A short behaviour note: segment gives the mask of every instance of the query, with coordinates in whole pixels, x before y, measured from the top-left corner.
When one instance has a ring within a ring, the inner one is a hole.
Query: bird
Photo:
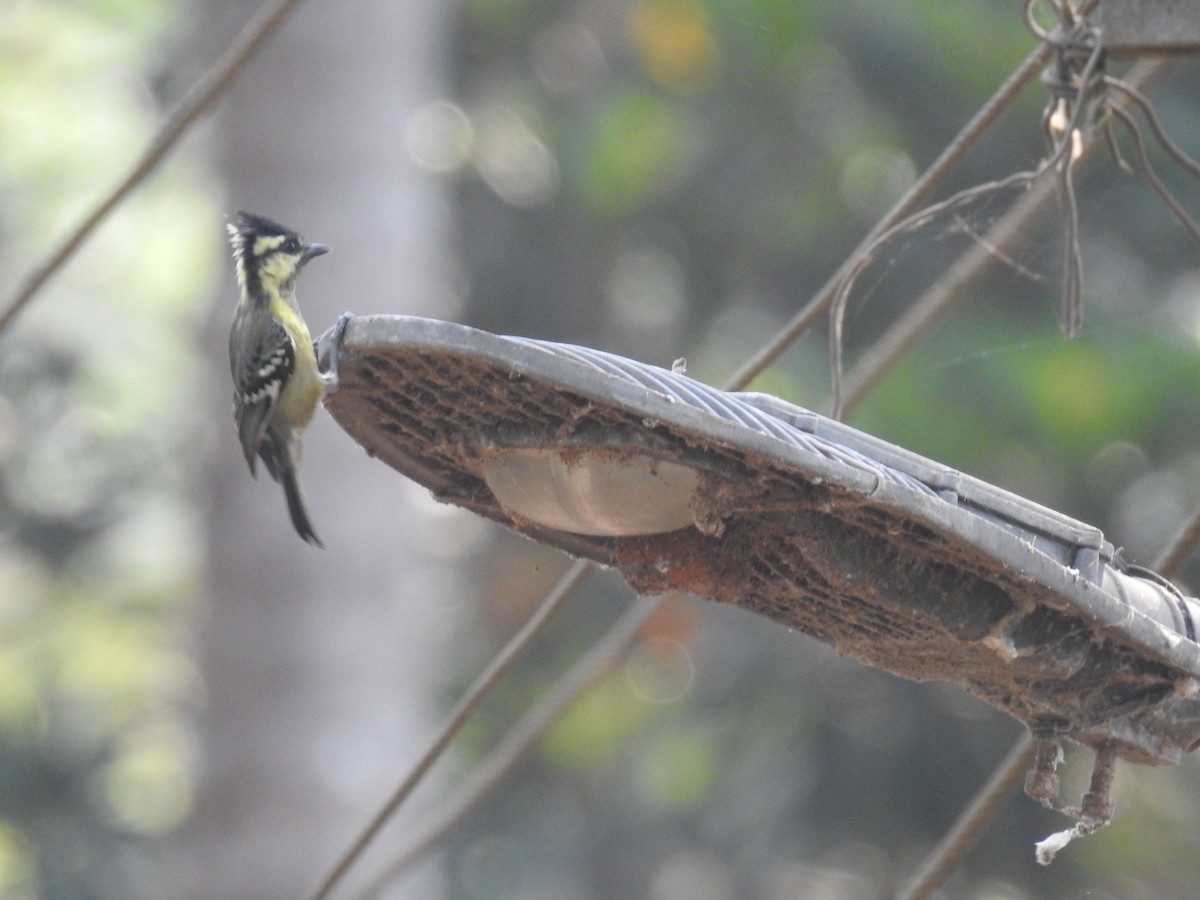
[[[261,458],[273,480],[283,486],[291,522],[303,541],[323,547],[311,523],[297,477],[303,430],[308,426],[323,395],[336,386],[336,371],[324,374],[319,368],[312,338],[298,306],[295,291],[297,276],[309,261],[329,251],[327,245],[306,242],[298,233],[262,216],[240,211],[227,224],[240,294],[234,314],[229,339],[229,355],[234,388],[234,414],[241,445],[252,476],[257,476],[256,461]],[[338,327],[344,329],[346,316],[341,318]]]

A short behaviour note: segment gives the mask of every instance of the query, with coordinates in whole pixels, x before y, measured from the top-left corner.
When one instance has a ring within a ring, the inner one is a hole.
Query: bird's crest
[[[247,273],[256,260],[283,246],[303,247],[303,241],[295,232],[267,218],[242,211],[237,213],[226,225],[235,264],[237,279],[240,286],[246,286]]]

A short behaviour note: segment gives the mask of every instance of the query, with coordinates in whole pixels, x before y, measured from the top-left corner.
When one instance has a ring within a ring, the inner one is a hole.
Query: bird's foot
[[[337,390],[339,382],[339,375],[338,370],[345,332],[349,321],[354,317],[352,312],[344,312],[338,318],[333,327],[318,338],[314,343],[319,365],[323,358],[327,361],[327,366],[321,373],[321,379],[327,394]]]

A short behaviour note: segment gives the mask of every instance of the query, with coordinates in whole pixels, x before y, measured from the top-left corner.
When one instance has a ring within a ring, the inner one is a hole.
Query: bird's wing
[[[263,439],[283,387],[291,376],[295,367],[295,345],[284,329],[272,318],[263,316],[261,332],[242,344],[240,358],[232,358],[235,387],[235,418],[238,426],[239,438],[251,472],[255,471],[256,457],[263,447]]]

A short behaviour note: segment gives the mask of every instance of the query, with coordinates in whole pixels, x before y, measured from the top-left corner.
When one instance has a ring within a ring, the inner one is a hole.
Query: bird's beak
[[[313,243],[307,245],[302,253],[301,258],[304,263],[313,258],[325,254],[331,249],[327,246],[319,243]]]

